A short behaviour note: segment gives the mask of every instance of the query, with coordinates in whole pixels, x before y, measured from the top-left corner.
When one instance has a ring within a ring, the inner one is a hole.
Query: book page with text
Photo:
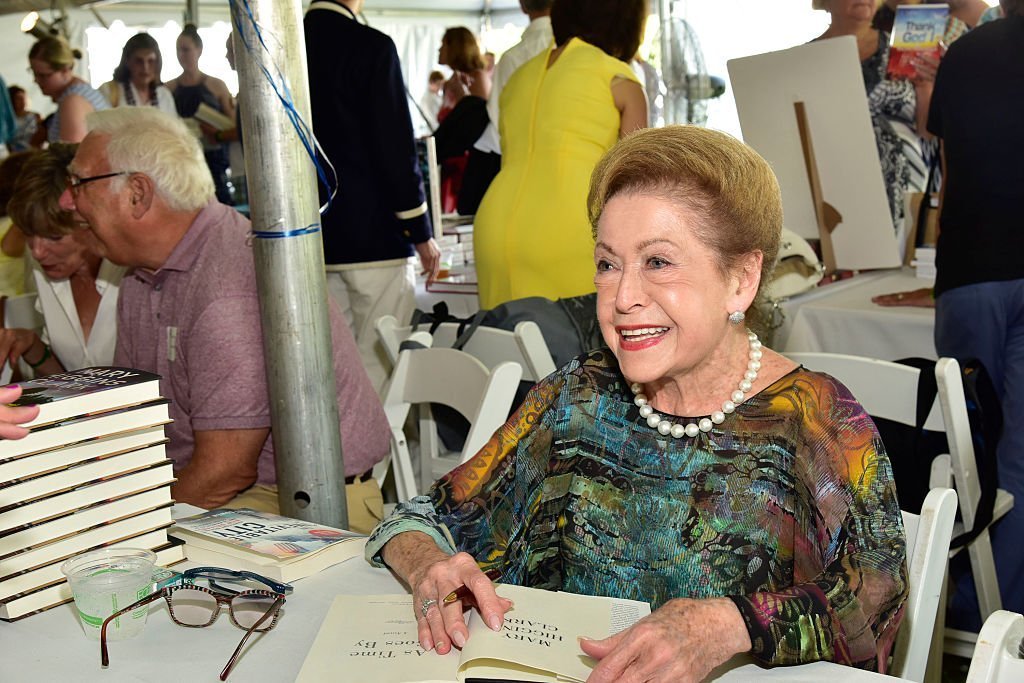
[[[411,595],[340,595],[335,598],[311,647],[295,683],[318,683],[324,681],[375,681],[383,683],[454,683],[460,654],[455,648],[445,657],[419,647]]]
[[[513,600],[514,608],[506,613],[504,626],[500,632],[490,631],[475,612],[470,621],[470,637],[463,651],[459,671],[459,681],[468,678],[508,678],[511,671],[517,679],[532,681],[584,681],[597,663],[581,651],[577,640],[579,636],[601,639],[623,630],[651,612],[648,604],[635,601],[579,595],[563,592],[557,593],[511,585],[501,585],[496,588],[499,595]]]

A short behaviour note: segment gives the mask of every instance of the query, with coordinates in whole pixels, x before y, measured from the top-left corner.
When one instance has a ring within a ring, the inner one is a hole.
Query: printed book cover
[[[190,517],[179,519],[169,533],[185,541],[187,556],[194,561],[207,562],[220,561],[227,568],[251,570],[285,582],[303,578],[332,565],[362,554],[366,535],[309,522],[247,509],[216,509]]]
[[[37,418],[25,425],[30,428],[87,413],[91,413],[159,398],[159,375],[140,370],[112,367],[93,367],[46,376],[21,382],[22,396],[9,404],[15,406],[40,405],[40,412]]]
[[[949,14],[948,4],[920,4],[916,5],[898,5],[890,41],[890,51],[887,72],[890,79],[911,79],[917,74],[912,60],[922,54],[931,54],[938,58],[941,54],[940,42],[945,32]]]

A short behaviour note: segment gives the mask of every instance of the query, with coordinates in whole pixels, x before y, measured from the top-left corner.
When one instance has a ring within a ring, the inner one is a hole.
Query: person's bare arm
[[[208,77],[207,82],[212,93],[216,96],[222,112],[230,118],[235,119],[235,104],[234,99],[224,81],[220,79],[212,77]]]
[[[927,122],[932,92],[934,87],[935,79],[941,58],[925,54],[919,56],[914,59],[915,74],[911,81],[914,85],[916,98],[915,121],[916,132],[923,139],[930,140],[934,137],[927,129]]]
[[[620,139],[636,130],[647,127],[648,118],[647,103],[643,90],[639,83],[625,78],[617,77],[612,81],[611,89],[616,108],[619,110],[621,119],[619,131]]]
[[[19,258],[24,255],[26,243],[24,234],[16,225],[11,225],[7,232],[0,243],[0,250],[4,255],[15,258]]]
[[[88,114],[94,112],[94,108],[83,96],[71,94],[61,103],[59,113],[61,142],[76,143],[81,142],[87,134],[85,119]]]
[[[189,464],[177,472],[177,481],[172,487],[172,496],[177,501],[209,509],[216,508],[228,502],[256,482],[258,457],[269,434],[269,428],[253,429],[215,430],[196,431],[193,454]]]
[[[22,359],[31,366],[36,377],[40,377],[61,372],[65,369],[60,362],[35,331],[27,329],[11,328],[0,328],[0,359],[5,359],[14,367],[18,360]]]

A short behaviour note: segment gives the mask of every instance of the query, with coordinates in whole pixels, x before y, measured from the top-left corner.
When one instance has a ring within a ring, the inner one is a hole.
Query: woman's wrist
[[[24,346],[24,350],[20,354],[21,360],[34,369],[38,368],[41,365],[51,356],[51,349],[41,338],[36,332],[29,330],[18,330],[15,334],[28,336],[29,340],[28,344]]]

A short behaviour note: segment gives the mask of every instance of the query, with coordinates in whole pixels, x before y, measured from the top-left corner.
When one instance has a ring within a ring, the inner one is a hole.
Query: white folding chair
[[[893,362],[843,354],[812,352],[786,353],[785,356],[811,370],[827,373],[843,383],[871,416],[878,417],[911,426],[916,425],[916,403],[918,380],[920,372],[917,368]],[[941,409],[936,402],[924,423],[924,429],[941,432],[945,430]],[[889,454],[896,457],[900,454]]]
[[[506,362],[489,369],[468,353],[450,348],[426,348],[401,351],[383,400],[384,406],[392,431],[393,456],[400,499],[410,498],[436,478],[475,455],[506,420],[521,376],[521,368],[517,363]],[[413,481],[411,459],[403,430],[403,426],[412,406],[427,403],[439,403],[454,409],[469,421],[470,428],[461,453],[445,453],[437,437],[430,410],[420,411],[420,487]]]
[[[843,383],[871,416],[910,426],[916,426],[917,389],[920,369],[894,362],[849,355],[817,352],[786,353],[786,356],[811,370],[827,373]],[[943,591],[943,603],[937,612],[939,628],[935,628],[935,619],[928,630],[936,640],[930,675],[937,675],[940,668],[945,616]],[[936,401],[929,413],[924,424],[924,429],[941,432],[945,430],[941,409]],[[900,454],[889,450],[890,459],[900,458]]]
[[[993,613],[985,622],[978,636],[977,643],[967,676],[966,683],[1020,683],[1024,679],[1024,616],[1018,613],[1000,610]]]
[[[933,488],[926,496],[920,515],[902,512],[907,542],[907,554],[909,591],[906,609],[894,648],[891,674],[903,679],[922,683],[925,678],[938,610],[944,590],[949,547],[957,508],[956,492],[947,488]]]
[[[492,368],[503,362],[510,361],[519,363],[522,367],[524,380],[536,382],[555,371],[555,364],[538,325],[532,321],[520,321],[512,331],[481,325],[472,334],[462,350],[477,358],[487,367]],[[422,329],[413,333],[411,326],[400,326],[394,316],[386,315],[376,321],[375,326],[378,337],[394,364],[401,343],[413,335],[424,334]],[[430,346],[450,348],[456,342],[459,327],[458,323],[442,323],[433,332]]]
[[[955,359],[941,357],[936,364],[935,371],[939,395],[924,425],[925,429],[946,432],[950,453],[939,455],[931,464],[929,487],[955,487],[960,504],[962,523],[958,523],[954,535],[973,528],[980,495],[980,486],[959,365]],[[871,415],[914,426],[915,420],[917,384],[920,370],[893,362],[840,354],[810,352],[786,354],[809,369],[828,373],[843,382]],[[1002,607],[989,535],[986,529],[966,546],[970,559],[982,620]],[[971,657],[976,634],[946,628],[944,650],[965,657]],[[997,493],[993,516],[993,522],[1003,516],[1013,505],[1013,495],[1001,489]]]
[[[936,365],[938,396],[945,423],[950,452],[939,456],[932,462],[930,486],[955,486],[960,501],[961,517],[954,530],[954,536],[974,528],[981,490],[959,363],[953,358],[941,358]],[[984,530],[966,546],[969,557],[981,615],[983,622],[1002,607],[1000,591],[988,528]],[[977,634],[947,628],[945,650],[964,657],[971,657]],[[997,489],[992,518],[993,522],[1005,515],[1014,505],[1014,496],[1004,489]]]

